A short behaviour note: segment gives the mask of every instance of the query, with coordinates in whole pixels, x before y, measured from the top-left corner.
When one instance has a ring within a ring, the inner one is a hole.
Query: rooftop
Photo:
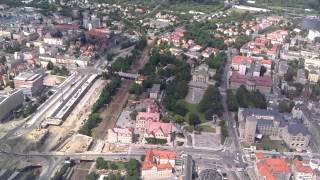
[[[263,153],[258,155],[259,158],[258,158],[256,163],[258,171],[259,171],[260,175],[266,178],[266,180],[275,180],[277,179],[276,174],[289,174],[290,172],[290,168],[289,168],[287,160],[282,158],[274,158],[264,157]]]
[[[296,135],[300,133],[304,135],[308,135],[309,133],[308,129],[304,126],[300,124],[289,124],[288,127],[288,132],[291,134]]]
[[[313,172],[312,168],[308,165],[306,165],[301,161],[298,160],[298,159],[294,159],[296,160],[293,160],[293,164],[295,169],[295,171],[305,173],[313,173]]]
[[[28,72],[23,72],[18,75],[19,76],[14,77],[14,80],[31,81],[32,81],[40,77],[41,75],[42,74],[32,71],[26,71]]]
[[[150,168],[156,167],[158,170],[167,169],[173,168],[171,164],[169,162],[162,164],[158,161],[157,163],[154,158],[165,159],[170,160],[174,160],[176,157],[176,152],[172,151],[160,150],[152,149],[148,149],[150,150],[147,150],[144,162],[143,163],[142,169],[145,170],[152,169]]]

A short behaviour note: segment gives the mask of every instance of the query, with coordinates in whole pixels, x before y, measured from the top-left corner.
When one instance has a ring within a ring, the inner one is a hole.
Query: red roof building
[[[255,168],[256,172],[259,177],[259,179],[272,180],[289,180],[289,179],[291,175],[291,171],[288,164],[287,160],[282,158],[276,158],[264,157],[263,155],[259,154],[257,157],[256,163],[255,164]]]
[[[295,179],[299,179],[310,180],[313,178],[314,173],[312,169],[309,164],[309,162],[304,162],[294,158],[292,168],[293,174],[295,178]]]
[[[175,163],[176,156],[176,152],[172,151],[150,149],[148,150],[147,150],[145,158],[142,167],[142,179],[156,179],[167,178],[169,179],[173,177],[173,173],[172,171],[174,167]]]

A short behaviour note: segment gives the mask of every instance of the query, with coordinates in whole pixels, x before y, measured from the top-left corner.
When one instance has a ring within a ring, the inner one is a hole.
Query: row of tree
[[[92,112],[95,113],[97,112],[107,104],[111,101],[112,97],[116,92],[116,89],[120,86],[121,82],[121,80],[119,76],[115,76],[113,77],[112,77],[110,82],[104,87],[98,99],[94,104],[92,107]]]

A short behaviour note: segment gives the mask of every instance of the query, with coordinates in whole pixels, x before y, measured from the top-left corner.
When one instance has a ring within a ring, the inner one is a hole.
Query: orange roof
[[[264,154],[262,153],[256,153],[256,157],[257,159],[261,159],[264,158]]]
[[[274,174],[280,174],[278,173],[286,174],[290,173],[290,171],[287,160],[286,159],[278,158],[266,158],[262,157],[265,155],[261,154],[258,154],[257,152],[256,156],[258,157],[256,165],[260,175],[266,178],[266,180],[276,180],[276,176],[275,178]]]
[[[257,163],[257,167],[260,174],[262,176],[266,177],[266,180],[276,180],[275,176],[273,176],[269,168],[266,164],[261,163]]]
[[[300,161],[296,159],[294,161],[293,159],[293,164],[295,168],[295,171],[299,172],[308,173],[313,173],[313,171],[311,167],[309,166],[303,165],[302,161]]]
[[[266,59],[262,59],[261,62],[263,64],[273,65],[272,64],[272,60]]]
[[[158,162],[154,161],[154,157],[158,157],[159,159],[163,159],[172,160],[176,158],[176,152],[172,151],[158,150],[153,149],[149,149],[148,151],[147,149],[146,155],[142,168],[143,170],[147,170],[152,168],[155,167],[159,170],[168,169],[172,168],[172,166],[169,162],[167,163],[160,164],[160,162]]]
[[[250,65],[251,64],[253,60],[252,57],[243,56],[237,55],[232,58],[232,63],[235,64],[240,64],[242,60],[243,61],[247,61]]]

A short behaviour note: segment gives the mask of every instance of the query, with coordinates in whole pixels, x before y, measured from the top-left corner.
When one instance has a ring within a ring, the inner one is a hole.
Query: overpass
[[[135,80],[141,75],[137,74],[129,73],[121,72],[117,72],[117,73],[121,78],[132,79],[130,80]]]

